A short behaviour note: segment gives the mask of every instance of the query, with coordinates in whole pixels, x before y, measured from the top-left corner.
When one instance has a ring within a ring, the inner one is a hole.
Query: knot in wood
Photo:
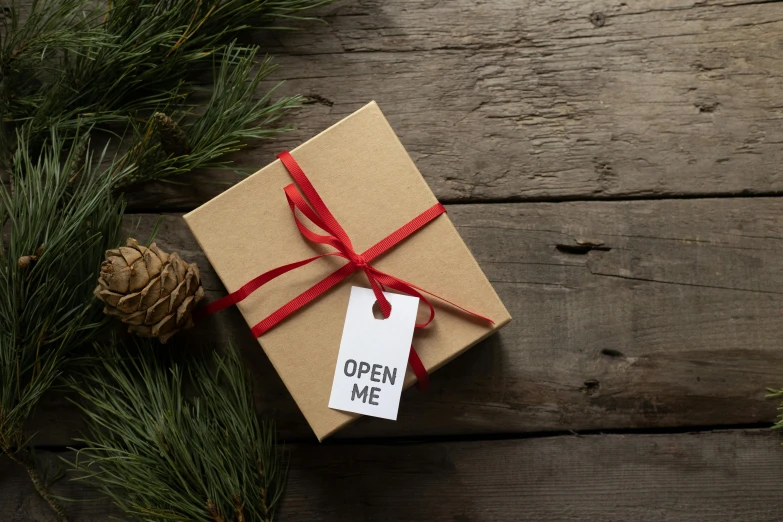
[[[606,21],[606,17],[603,13],[599,12],[595,12],[590,15],[590,22],[596,27],[603,27]]]

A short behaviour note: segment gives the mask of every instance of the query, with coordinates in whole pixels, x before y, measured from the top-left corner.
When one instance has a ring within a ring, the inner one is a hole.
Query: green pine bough
[[[0,221],[7,236],[0,244],[0,450],[13,460],[23,465],[41,495],[63,519],[65,512],[39,477],[25,424],[43,395],[53,387],[73,356],[77,347],[92,340],[104,322],[104,318],[90,296],[94,285],[96,260],[100,260],[104,250],[119,241],[123,205],[111,197],[112,186],[129,172],[114,167],[112,176],[96,170],[91,152],[81,159],[78,146],[66,154],[65,145],[54,130],[37,158],[29,154],[24,133],[19,135],[20,145],[15,152],[12,188],[0,183]]]
[[[73,464],[79,479],[91,483],[126,513],[141,520],[162,521],[207,520],[216,522],[271,521],[282,493],[286,471],[285,459],[277,446],[273,426],[258,421],[247,376],[237,351],[231,347],[224,355],[215,354],[214,359],[192,358],[192,354],[172,354],[149,342],[134,348],[112,344],[103,348],[102,363],[73,379],[73,385],[83,400],[79,403],[91,428],[86,437],[76,440],[82,445]]]
[[[270,138],[287,129],[277,120],[300,102],[299,97],[272,99],[272,91],[259,94],[261,84],[275,68],[269,57],[261,57],[259,47],[240,43],[249,32],[260,29],[285,29],[286,20],[302,20],[304,10],[330,2],[317,0],[171,0],[152,2],[133,0],[0,0],[0,453],[24,466],[39,493],[63,521],[66,512],[38,470],[27,422],[43,396],[58,387],[77,364],[79,373],[96,360],[87,354],[93,343],[105,336],[106,320],[91,293],[105,249],[119,245],[124,204],[119,193],[127,185],[155,180],[169,180],[198,168],[227,167],[225,156],[252,140]],[[223,385],[199,389],[199,401],[186,399],[181,388],[170,382],[168,399],[180,416],[170,417],[182,439],[166,441],[176,456],[169,455],[172,473],[188,474],[188,491],[178,493],[163,476],[157,484],[163,491],[144,502],[131,495],[137,488],[120,488],[123,472],[132,480],[134,469],[123,467],[100,452],[101,436],[117,437],[118,444],[133,442],[110,430],[124,430],[117,419],[111,420],[104,400],[89,386],[78,388],[92,406],[86,406],[91,436],[83,441],[93,483],[131,516],[143,520],[270,520],[283,484],[270,427],[252,422],[247,400],[236,406],[247,410],[221,410],[216,406],[235,399],[246,381],[231,367],[233,354],[216,365]],[[129,398],[148,377],[162,386],[161,367],[142,357],[132,364],[103,358],[101,373],[90,373],[92,379],[126,379],[119,402]],[[227,446],[215,446],[215,452],[203,454],[204,426],[227,425],[231,434],[253,435],[254,446],[230,445],[231,454],[221,454]],[[164,371],[166,377],[204,373],[203,361],[195,360]],[[234,473],[217,474],[221,461],[257,463],[256,473],[242,466]],[[214,459],[199,465],[205,476],[197,477],[184,467],[196,459]],[[259,482],[258,469],[278,471]],[[184,515],[169,519],[167,509]]]
[[[783,403],[782,401],[778,408],[778,416],[775,423],[772,425],[773,429],[783,430]],[[782,400],[783,402],[783,389],[767,388],[767,398]]]
[[[0,76],[0,119],[5,126],[28,125],[30,144],[39,144],[53,124],[63,132],[71,132],[78,127],[93,126],[110,132],[130,126],[139,131],[155,111],[188,114],[192,108],[193,93],[203,89],[203,78],[215,69],[215,63],[226,63],[227,69],[216,79],[214,91],[239,96],[243,89],[224,83],[232,78],[231,67],[246,72],[253,65],[257,47],[225,45],[251,30],[275,28],[279,20],[302,19],[301,11],[329,2],[314,0],[170,0],[155,2],[132,0],[93,1],[89,0],[28,0],[24,2],[0,2],[4,10],[0,20]],[[14,135],[0,131],[0,150],[7,161],[15,145]],[[257,105],[249,98],[241,98],[251,116],[269,117],[269,113],[258,115],[266,100]],[[222,114],[212,111],[206,124],[198,128],[199,137],[211,137],[206,127]],[[272,70],[268,62],[259,68],[261,79]],[[247,127],[243,130],[253,138],[268,136],[268,130],[259,136]],[[234,116],[222,121],[237,123],[242,120]]]

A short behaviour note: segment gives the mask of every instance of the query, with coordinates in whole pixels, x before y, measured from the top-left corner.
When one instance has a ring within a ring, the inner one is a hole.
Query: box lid
[[[357,252],[363,251],[438,202],[374,101],[293,150],[294,157],[350,237]],[[414,346],[430,373],[510,321],[508,313],[446,214],[441,216],[373,262],[373,266],[495,320],[494,326],[476,319],[432,298],[437,317],[427,328],[414,334]],[[282,188],[293,181],[279,159],[183,217],[229,293],[267,270],[330,250],[306,241],[296,228]],[[359,271],[261,336],[258,340],[320,441],[359,416],[327,408],[351,285],[369,286],[365,275]],[[237,305],[250,327],[345,263],[344,259],[327,257],[277,278]],[[404,385],[411,386],[416,380],[409,368]]]

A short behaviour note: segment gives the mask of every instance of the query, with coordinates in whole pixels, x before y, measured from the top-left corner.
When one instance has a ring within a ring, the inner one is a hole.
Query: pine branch
[[[780,430],[783,429],[783,402],[781,402],[778,408],[778,416],[772,428]],[[783,389],[767,388],[767,393],[766,397],[776,399],[783,399]]]
[[[231,43],[219,53],[215,53],[211,97],[200,115],[193,116],[191,111],[172,111],[174,117],[160,112],[153,114],[145,123],[132,125],[134,138],[124,161],[135,164],[139,167],[123,184],[131,184],[153,179],[167,179],[199,168],[221,168],[228,165],[222,158],[228,154],[240,150],[248,141],[271,138],[290,129],[274,125],[287,110],[300,107],[300,97],[283,98],[275,102],[271,101],[272,90],[256,100],[255,95],[261,82],[275,69],[268,56],[256,65],[257,47],[244,47]]]
[[[73,130],[76,124],[111,131],[149,117],[162,107],[183,105],[199,81],[200,75],[213,67],[213,56],[238,35],[249,31],[273,27],[276,19],[304,19],[302,11],[330,2],[314,0],[172,0],[154,3],[141,3],[136,0],[116,0],[95,5],[87,0],[52,0],[36,4],[35,16],[21,24],[18,9],[12,9],[9,22],[1,29],[11,37],[0,55],[0,71],[3,87],[0,91],[0,111],[4,124],[27,122],[31,131],[30,139],[36,143],[50,126]],[[26,60],[16,59],[16,48],[29,49]],[[12,143],[0,143],[8,155],[13,149]],[[42,48],[44,52],[35,60],[32,53]],[[62,26],[52,25],[51,20],[62,19]],[[2,68],[4,60],[15,65]],[[76,10],[84,13],[81,18],[75,15]]]
[[[68,145],[53,131],[40,156],[32,157],[29,152],[25,134],[21,131],[14,161],[13,196],[5,185],[0,185],[0,223],[7,223],[8,238],[0,244],[0,450],[26,468],[37,490],[60,516],[64,512],[38,475],[23,425],[45,392],[50,389],[66,367],[71,350],[96,334],[103,320],[90,296],[94,281],[95,261],[106,247],[115,243],[119,235],[122,204],[112,201],[111,187],[128,172],[113,168],[116,177],[107,176],[95,167],[102,159],[94,160],[90,153],[80,157],[82,146],[70,147],[72,153],[64,154]]]
[[[25,468],[31,481],[39,495],[44,499],[61,522],[67,522],[67,515],[62,505],[57,498],[51,491],[41,476],[36,465],[33,450],[32,448],[27,447],[20,451],[3,451],[14,462]]]
[[[224,355],[215,354],[213,360],[203,359],[189,351],[178,357],[148,344],[140,344],[134,349],[111,344],[103,349],[101,365],[81,374],[72,384],[83,400],[79,404],[85,415],[89,431],[87,436],[78,440],[85,448],[78,450],[74,467],[80,479],[91,484],[107,496],[128,515],[140,520],[155,521],[203,520],[247,522],[272,520],[283,489],[286,468],[271,425],[259,422],[254,409],[250,385],[238,353],[232,348]]]

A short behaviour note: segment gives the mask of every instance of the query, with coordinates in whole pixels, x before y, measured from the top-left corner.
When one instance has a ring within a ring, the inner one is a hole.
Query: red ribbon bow
[[[194,315],[198,319],[224,309],[241,301],[268,282],[285,273],[327,256],[341,257],[348,260],[346,264],[275,311],[252,328],[254,336],[259,337],[297,310],[310,302],[358,270],[363,270],[369,281],[383,315],[389,317],[392,307],[382,292],[386,287],[420,299],[429,307],[429,317],[424,323],[416,323],[416,328],[424,328],[433,320],[435,313],[433,306],[422,293],[435,297],[467,313],[492,323],[491,319],[471,311],[408,282],[380,271],[369,264],[373,260],[446,211],[440,203],[435,204],[361,254],[356,253],[348,235],[329,210],[305,174],[290,154],[285,150],[277,156],[302,190],[304,197],[293,183],[283,188],[297,227],[302,235],[310,241],[332,246],[336,251],[316,256],[272,269],[258,276],[234,292],[197,310]],[[429,383],[429,375],[412,345],[408,361],[418,379],[420,389],[426,389]],[[296,209],[328,235],[318,234],[307,228],[298,217]]]

